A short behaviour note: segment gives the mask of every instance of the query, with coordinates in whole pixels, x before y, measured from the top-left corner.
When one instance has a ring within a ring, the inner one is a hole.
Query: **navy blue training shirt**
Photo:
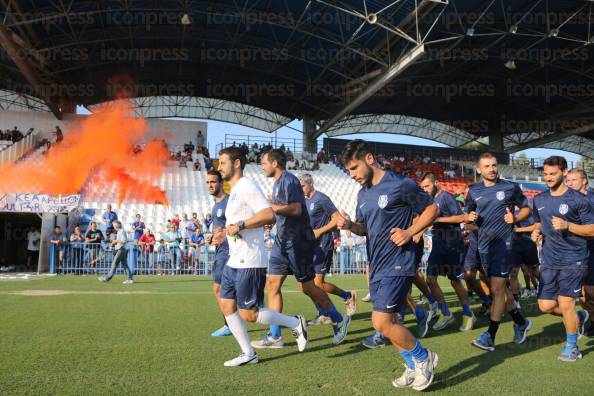
[[[469,187],[464,210],[467,214],[475,210],[478,216],[476,223],[479,229],[478,234],[478,246],[479,252],[487,253],[492,244],[503,242],[511,245],[514,233],[513,224],[508,224],[503,220],[507,209],[513,212],[515,206],[521,208],[529,206],[527,199],[523,194],[518,184],[506,180],[498,179],[495,185],[489,187],[485,186],[483,182],[473,184]]]
[[[433,247],[453,247],[457,245],[462,247],[463,243],[462,231],[459,223],[449,224],[451,223],[440,223],[436,222],[433,226],[432,236],[433,234],[432,243]],[[434,198],[435,203],[438,207],[440,212],[439,217],[449,217],[463,214],[461,207],[452,194],[442,189]]]
[[[280,178],[276,180],[273,186],[272,203],[279,205],[286,205],[297,202],[301,204],[302,210],[301,216],[297,217],[289,217],[282,215],[276,214],[276,227],[277,229],[276,238],[283,242],[290,241],[296,238],[307,238],[311,237],[311,229],[309,215],[305,205],[305,198],[297,177],[289,172],[283,171]]]
[[[338,211],[334,204],[327,195],[319,191],[315,191],[311,198],[305,197],[307,210],[310,218],[311,227],[315,230],[327,225],[331,220],[331,215]],[[333,236],[332,232],[327,232],[319,238],[320,245],[324,250],[333,249]]]
[[[552,196],[548,190],[534,197],[534,220],[542,225],[543,241],[541,267],[555,269],[565,268],[569,266],[582,266],[586,268],[589,255],[588,244],[587,240],[568,231],[556,231],[552,225],[552,217],[554,216],[576,224],[594,224],[594,213],[588,200],[583,194],[570,188],[561,196]]]
[[[215,202],[212,209],[211,216],[213,224],[213,230],[217,228],[226,228],[226,220],[225,213],[228,200],[229,196],[225,195],[223,199],[219,202]],[[230,255],[229,254],[229,246],[226,237],[223,243],[216,247],[215,257],[218,258]]]
[[[400,247],[390,240],[390,230],[394,228],[409,229],[416,214],[422,213],[424,209],[433,203],[433,198],[424,192],[414,181],[399,174],[387,171],[377,185],[369,187],[364,186],[358,193],[356,216],[356,221],[365,225],[367,232],[367,249],[369,261],[370,282],[380,281],[383,277],[406,276],[414,276],[416,272],[415,248],[412,240],[404,246]]]

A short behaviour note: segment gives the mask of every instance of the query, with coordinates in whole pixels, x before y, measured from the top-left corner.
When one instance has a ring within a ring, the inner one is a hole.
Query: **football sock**
[[[246,322],[240,317],[239,312],[235,312],[234,314],[225,317],[229,327],[234,337],[237,341],[240,347],[245,354],[252,357],[255,353],[253,347],[251,346]]]

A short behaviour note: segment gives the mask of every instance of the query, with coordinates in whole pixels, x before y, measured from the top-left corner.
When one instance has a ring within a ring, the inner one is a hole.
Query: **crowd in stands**
[[[321,163],[328,163],[329,160],[323,148],[317,153],[309,153],[305,151],[301,153],[295,153],[288,147],[283,144],[278,148],[285,153],[287,164],[286,166],[288,170],[297,170],[310,171],[319,170]],[[239,144],[233,142],[232,146],[241,148],[249,163],[260,163],[262,154],[272,149],[273,147],[270,143],[266,143],[259,144],[256,142],[250,145],[244,142]]]
[[[34,130],[31,127],[25,134],[19,130],[17,126],[15,126],[13,130],[7,129],[4,131],[0,129],[0,141],[5,141],[15,143],[19,141],[25,137],[25,135],[30,133]]]
[[[183,149],[176,152],[170,152],[171,156],[171,160],[178,162],[180,168],[187,168],[189,162],[194,171],[200,171],[204,167],[205,172],[213,169],[213,163],[207,148],[203,146],[195,147],[193,143],[190,142],[183,145]]]
[[[213,222],[209,212],[202,219],[198,213],[180,215],[176,214],[165,224],[166,232],[162,233],[155,232],[146,227],[141,214],[137,214],[133,223],[123,226],[127,236],[126,243],[127,249],[137,251],[136,265],[151,270],[158,275],[198,274],[198,269],[208,267],[209,253],[215,250],[208,244],[213,232]],[[113,252],[112,244],[116,239],[116,223],[120,223],[116,213],[109,204],[99,219],[90,222],[84,231],[82,225],[76,225],[70,234],[66,233],[57,225],[46,238],[53,247],[54,266],[57,272],[95,273],[99,263],[109,263]],[[365,238],[353,235],[349,231],[341,233],[335,232],[335,249],[337,253],[351,253],[347,255],[343,254],[343,260],[352,260],[341,264],[347,266],[356,265],[362,272],[366,260],[365,245]],[[265,228],[265,247],[270,251],[274,242],[275,226]]]

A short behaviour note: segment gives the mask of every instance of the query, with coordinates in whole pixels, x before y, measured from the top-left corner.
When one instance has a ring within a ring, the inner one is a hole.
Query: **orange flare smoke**
[[[135,118],[129,105],[124,101],[119,101],[103,107],[80,123],[72,126],[61,143],[53,146],[45,156],[35,153],[25,160],[0,168],[0,193],[79,194],[90,177],[97,183],[116,183],[118,188],[118,203],[132,199],[140,202],[168,204],[165,192],[150,184],[149,180],[157,178],[163,173],[169,156],[167,148],[159,141],[149,142],[141,153],[133,155],[133,146],[139,143],[148,130],[147,124],[143,118]]]

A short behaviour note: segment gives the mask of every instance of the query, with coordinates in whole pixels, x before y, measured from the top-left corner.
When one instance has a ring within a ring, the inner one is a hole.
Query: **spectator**
[[[199,130],[196,137],[196,146],[199,148],[203,147],[205,144],[205,140],[201,130]]]
[[[141,215],[137,213],[135,217],[137,219],[132,223],[132,227],[134,234],[134,240],[138,241],[143,234],[144,233],[145,225],[142,221],[141,219]]]
[[[28,246],[27,247],[27,270],[32,271],[36,271],[38,266],[38,262],[40,246],[41,235],[39,231],[35,227],[31,227],[27,235]]]
[[[195,171],[199,171],[201,170],[201,166],[200,162],[196,161],[195,161],[193,165],[194,172]]]
[[[50,243],[54,249],[54,259],[58,256],[58,265],[57,269],[58,271],[62,270],[64,254],[65,243],[67,242],[66,237],[62,233],[60,226],[55,226],[53,231],[50,235]]]
[[[167,226],[168,231],[165,235],[165,241],[167,245],[170,257],[169,259],[172,271],[172,275],[176,273],[176,270],[179,271],[181,267],[181,263],[182,261],[180,245],[181,236],[176,226],[173,222]]]
[[[128,250],[126,244],[128,241],[126,232],[123,229],[120,221],[116,220],[112,223],[116,232],[116,237],[110,242],[115,253],[112,262],[110,270],[106,276],[99,279],[100,281],[105,283],[110,281],[115,274],[118,265],[121,264],[127,274],[127,279],[122,284],[133,284],[133,274],[128,264],[127,260]]]
[[[193,233],[197,229],[195,224],[189,219],[187,213],[183,213],[182,218],[179,224],[179,228],[182,240],[183,247],[186,247]]]
[[[23,133],[18,130],[17,126],[15,126],[13,132],[12,130],[11,140],[15,143],[19,141],[23,138]]]
[[[57,127],[56,125],[56,131],[52,133],[57,136],[55,142],[56,144],[61,142],[62,141],[64,137],[63,138],[63,133],[58,125]]]
[[[111,233],[113,233],[114,229],[113,224],[114,221],[118,220],[118,217],[116,212],[112,211],[112,205],[108,204],[105,212],[103,213],[102,218],[102,222],[106,225],[105,229],[105,233],[108,238],[110,237]]]
[[[138,240],[139,245],[140,245],[144,263],[148,264],[148,267],[152,269],[154,265],[153,256],[153,252],[155,247],[156,241],[155,237],[148,228],[145,228],[143,233]]]
[[[207,172],[212,170],[214,169],[213,166],[212,162],[210,158],[205,156],[204,158],[205,168],[205,169]]]
[[[326,154],[324,149],[323,148],[318,152],[317,157],[317,161],[320,163],[328,163]]]
[[[84,245],[85,239],[84,235],[82,235],[80,226],[77,225],[74,230],[69,239],[70,241],[70,251],[72,259],[73,264],[73,268],[78,270],[82,268],[83,259],[84,255]]]
[[[294,160],[294,156],[292,151],[288,148],[287,147],[286,154],[286,161],[292,161]]]
[[[177,230],[179,230],[180,223],[181,221],[179,217],[179,214],[175,214],[173,219],[170,220],[171,224],[175,225]]]
[[[192,268],[192,272],[195,276],[197,265],[200,261],[199,259],[202,248],[205,243],[205,239],[203,234],[200,228],[196,228],[194,233],[191,235],[190,242],[189,261]]]
[[[211,229],[212,223],[213,222],[212,220],[211,213],[207,213],[205,217],[204,225],[205,231],[207,231]]]
[[[158,245],[155,246],[155,250],[157,263],[157,275],[159,276],[164,274],[160,270],[166,265],[167,261],[167,255],[166,244],[164,239],[160,239]]]
[[[104,256],[104,252],[102,248],[101,243],[104,239],[102,231],[97,228],[97,222],[91,222],[90,227],[87,231],[85,235],[85,241],[88,245],[90,257],[90,267],[96,267],[97,261],[103,260]]]
[[[47,155],[48,153],[51,148],[51,142],[50,142],[46,140],[43,147],[42,151],[42,155]]]

